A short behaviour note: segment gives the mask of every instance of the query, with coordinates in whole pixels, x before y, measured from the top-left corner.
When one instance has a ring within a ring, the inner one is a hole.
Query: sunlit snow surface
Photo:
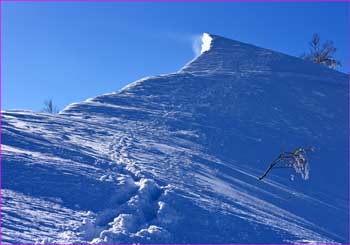
[[[347,243],[348,147],[348,88],[346,75],[326,68],[275,52],[212,35],[209,49],[177,73],[142,79],[117,92],[96,97],[83,102],[70,105],[58,115],[18,111],[7,111],[2,114],[2,243],[244,243]],[[280,152],[292,150],[300,146],[312,146],[317,150],[309,156],[311,170],[308,182],[291,170],[273,170],[263,182],[257,179]]]

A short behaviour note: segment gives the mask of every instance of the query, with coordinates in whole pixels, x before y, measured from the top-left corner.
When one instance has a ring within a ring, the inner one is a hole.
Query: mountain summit
[[[327,68],[322,68],[317,64],[305,61],[301,59],[277,52],[236,41],[225,38],[215,35],[204,33],[202,39],[203,42],[201,55],[182,69],[183,72],[192,72],[196,73],[203,72],[229,73],[236,72],[240,72],[244,73],[251,72],[287,72],[300,74],[315,75],[317,76],[334,74],[335,73],[340,73]]]
[[[116,92],[95,97],[82,102],[71,104],[57,115],[18,111],[3,112],[2,151],[3,184],[2,209],[3,243],[257,243],[347,243],[348,218],[348,142],[347,138],[348,120],[348,89],[347,76],[339,72],[280,53],[209,34],[203,34],[202,53],[178,72],[141,79]],[[311,169],[309,181],[302,180],[292,169],[276,169],[263,181],[258,180],[271,161],[282,152],[306,146],[316,149],[309,157]]]

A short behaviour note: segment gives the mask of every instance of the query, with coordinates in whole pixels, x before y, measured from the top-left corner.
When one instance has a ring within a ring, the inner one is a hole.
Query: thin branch
[[[282,154],[272,162],[269,167],[261,177],[259,177],[259,180],[261,180],[267,176],[267,175],[278,162],[280,161],[281,157]]]

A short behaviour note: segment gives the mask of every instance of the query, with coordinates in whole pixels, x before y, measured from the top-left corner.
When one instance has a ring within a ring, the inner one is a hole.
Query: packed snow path
[[[2,243],[249,243],[274,243],[347,242],[348,193],[347,132],[348,119],[347,102],[347,75],[279,53],[211,35],[210,44],[202,54],[176,73],[142,79],[117,92],[96,97],[83,102],[70,105],[57,116],[23,111],[10,111],[2,113],[2,168],[3,172],[2,209]],[[317,151],[310,157],[311,173],[309,182],[297,177],[292,181],[290,177],[293,172],[288,170],[272,171],[263,182],[258,180],[270,161],[280,153],[301,146],[313,146]]]

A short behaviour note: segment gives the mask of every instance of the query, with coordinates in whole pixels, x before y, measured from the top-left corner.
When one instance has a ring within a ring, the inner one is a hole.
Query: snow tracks
[[[102,181],[107,181],[116,186],[117,190],[116,194],[108,198],[109,207],[97,213],[89,211],[83,221],[80,231],[81,240],[93,243],[143,243],[168,241],[170,234],[162,225],[169,222],[169,215],[173,215],[172,209],[165,203],[169,193],[173,190],[171,186],[161,186],[152,179],[146,178],[142,174],[137,168],[136,163],[129,156],[128,151],[133,143],[133,134],[129,134],[114,138],[110,145],[108,154],[112,162],[106,170],[106,174],[99,179]]]

